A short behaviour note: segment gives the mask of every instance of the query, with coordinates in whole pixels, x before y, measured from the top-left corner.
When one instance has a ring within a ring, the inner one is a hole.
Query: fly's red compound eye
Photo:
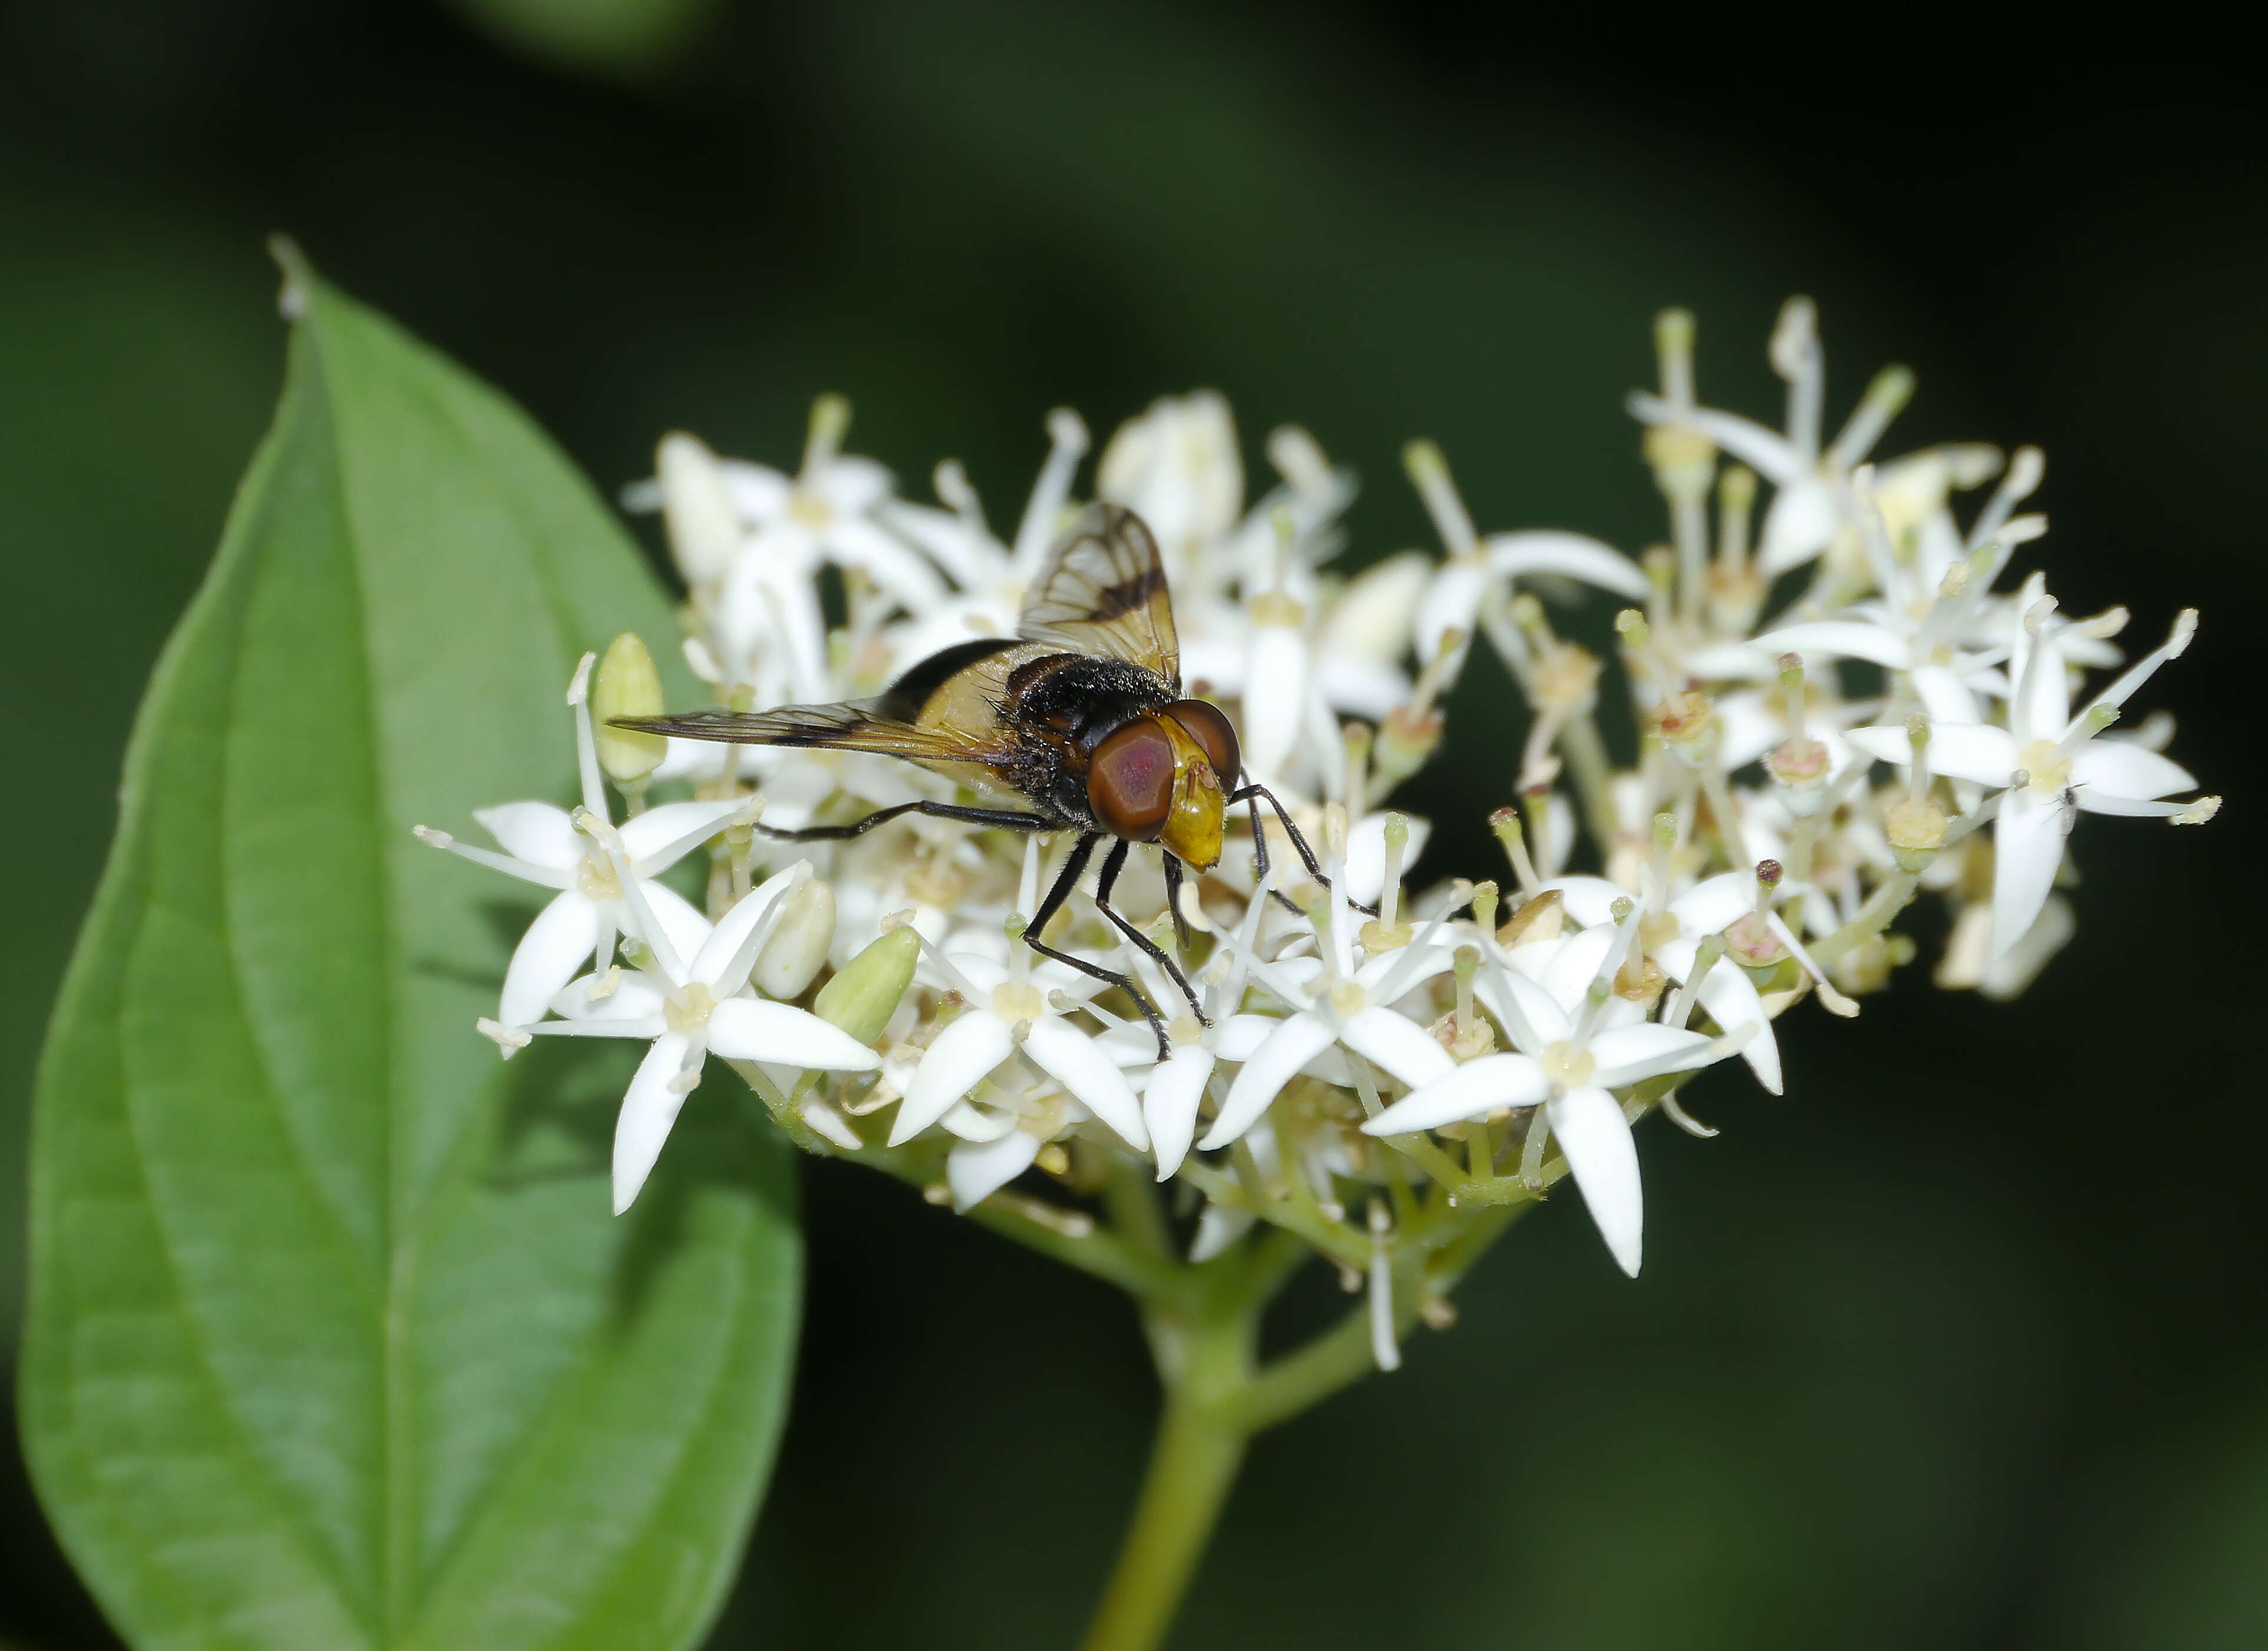
[[[1210,703],[1197,699],[1182,699],[1167,706],[1165,712],[1182,726],[1204,752],[1223,789],[1234,787],[1241,770],[1241,753],[1235,731],[1225,713]]]
[[[1145,715],[1130,720],[1105,737],[1092,753],[1087,783],[1088,802],[1098,824],[1116,836],[1137,841],[1152,841],[1167,821],[1175,776],[1175,756],[1172,739],[1154,719]]]

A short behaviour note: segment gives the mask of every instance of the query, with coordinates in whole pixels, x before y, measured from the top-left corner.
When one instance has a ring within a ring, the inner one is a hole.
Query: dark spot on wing
[[[1017,644],[1007,639],[977,638],[949,646],[909,667],[873,704],[878,716],[909,723],[916,722],[932,696],[954,675],[966,667]]]

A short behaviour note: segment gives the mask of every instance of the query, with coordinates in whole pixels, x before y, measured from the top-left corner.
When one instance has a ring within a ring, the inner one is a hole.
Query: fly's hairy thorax
[[[917,723],[973,733],[997,729],[1012,737],[1018,754],[1014,763],[999,772],[972,764],[928,764],[937,770],[982,792],[998,792],[1003,778],[1020,798],[1071,825],[1093,826],[1086,794],[1087,763],[1097,742],[1128,720],[1173,702],[1175,690],[1155,673],[1125,661],[1077,655],[1041,643],[970,642],[947,651],[901,680],[892,693],[922,694]]]

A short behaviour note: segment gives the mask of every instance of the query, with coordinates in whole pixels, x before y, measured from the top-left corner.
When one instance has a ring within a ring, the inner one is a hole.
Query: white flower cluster
[[[1354,481],[1296,428],[1269,438],[1277,484],[1251,504],[1228,407],[1212,394],[1162,401],[1116,433],[1093,485],[1147,521],[1165,556],[1188,691],[1233,709],[1248,777],[1270,785],[1322,855],[1327,882],[1310,880],[1277,828],[1263,880],[1248,836],[1182,896],[1204,1013],[1175,1019],[1167,1055],[1123,996],[1021,943],[1063,840],[916,815],[841,843],[792,844],[766,836],[954,791],[914,764],[872,755],[664,741],[603,726],[608,715],[660,709],[652,662],[631,637],[574,682],[583,807],[520,801],[476,812],[501,853],[424,832],[437,844],[558,892],[518,947],[489,1033],[510,1053],[540,1034],[650,1041],[621,1113],[614,1167],[616,1208],[635,1198],[708,1054],[729,1059],[806,1146],[877,1161],[964,1209],[1004,1198],[1076,1232],[1091,1218],[1008,1186],[1035,1169],[1079,1194],[1128,1161],[1187,1185],[1199,1260],[1265,1220],[1380,1285],[1413,1187],[1451,1212],[1517,1203],[1572,1173],[1616,1261],[1639,1269],[1642,1197],[1631,1123],[1656,1104],[1699,1134],[1674,1093],[1692,1072],[1735,1054],[1769,1090],[1782,1086],[1772,1021],[1808,994],[1844,1015],[1912,951],[1889,924],[1924,889],[1954,909],[1940,984],[2013,993],[2071,936],[2066,840],[2080,813],[2202,822],[2218,806],[2167,755],[2168,719],[2117,727],[2127,699],[2190,641],[2195,615],[2097,692],[2080,693],[2086,671],[2117,666],[2124,612],[2065,616],[2037,571],[2009,571],[2047,524],[2021,509],[2043,476],[2040,454],[1955,445],[1869,463],[1911,380],[1884,372],[1831,441],[1811,306],[1786,308],[1769,351],[1789,391],[1785,434],[1696,402],[1688,316],[1660,318],[1661,389],[1632,397],[1671,540],[1636,558],[1577,533],[1477,533],[1435,447],[1413,443],[1407,465],[1447,548],[1333,571]],[[945,646],[1013,632],[1023,596],[1071,507],[1088,437],[1073,414],[1050,416],[1050,450],[1012,537],[997,535],[958,465],[937,467],[934,505],[902,498],[880,465],[842,453],[848,408],[822,398],[796,474],[717,458],[690,436],[670,436],[632,503],[660,507],[688,589],[686,654],[719,704],[740,710],[868,696]],[[1476,638],[1493,647],[1527,700],[1523,726],[1503,741],[1517,803],[1493,814],[1509,879],[1406,888],[1427,828],[1381,805],[1440,744],[1440,706]],[[1133,977],[1163,1006],[1182,1001],[1145,950],[1094,913],[1093,876],[1046,932],[1050,944]],[[1550,623],[1544,604],[1590,587],[1619,599],[1619,672]],[[1174,944],[1154,851],[1140,850],[1113,901],[1160,944]],[[658,878],[705,844],[706,914]],[[1998,480],[1963,527],[1954,497]],[[1392,1309],[1377,1308],[1378,1356],[1392,1362]],[[645,807],[648,787],[675,783],[694,799]],[[630,807],[615,822],[602,770]]]

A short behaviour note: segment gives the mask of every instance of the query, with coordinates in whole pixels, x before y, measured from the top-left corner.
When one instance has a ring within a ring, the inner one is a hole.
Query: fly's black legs
[[[1160,1060],[1170,1055],[1170,1043],[1164,1023],[1147,997],[1130,977],[1047,946],[1039,937],[1045,925],[1069,896],[1090,858],[1100,834],[1087,831],[1079,837],[1048,895],[1040,902],[1025,931],[1025,940],[1035,952],[1128,992],[1157,1037]],[[1123,859],[1125,845],[1122,840],[1114,850],[1114,859]]]
[[[1207,1025],[1197,993],[1176,962],[1108,903],[1110,893],[1128,856],[1130,845],[1126,839],[1118,839],[1109,852],[1100,873],[1095,903],[1097,910],[1124,935],[1160,966],[1181,991],[1201,1022]],[[1166,862],[1169,867],[1177,864],[1168,852]]]
[[[1286,831],[1291,843],[1310,876],[1328,888],[1330,885],[1309,844],[1278,800],[1263,785],[1252,783],[1230,793],[1226,800],[1231,805],[1241,801],[1248,805],[1255,840],[1257,876],[1264,880],[1269,866],[1267,848],[1258,811],[1258,800],[1265,800]],[[1376,907],[1349,900],[1354,909],[1373,917],[1378,915]],[[1300,910],[1280,892],[1275,892],[1275,899],[1297,914]]]
[[[1190,930],[1182,908],[1182,862],[1170,851],[1161,851],[1164,878],[1168,906],[1174,922],[1178,950],[1185,957],[1192,947]]]
[[[755,829],[772,838],[792,841],[828,841],[854,838],[876,827],[909,814],[913,814],[1010,829],[1034,830],[1052,829],[1062,823],[1042,816],[1010,810],[977,807],[924,800],[882,808],[858,821],[845,825],[809,827],[791,830],[774,829],[757,823]]]
[[[1256,851],[1256,882],[1263,884],[1266,882],[1270,866],[1269,853],[1256,794],[1258,787],[1255,786],[1235,793],[1248,807]],[[1304,915],[1297,905],[1279,889],[1270,889],[1270,896],[1277,903],[1295,915]]]

